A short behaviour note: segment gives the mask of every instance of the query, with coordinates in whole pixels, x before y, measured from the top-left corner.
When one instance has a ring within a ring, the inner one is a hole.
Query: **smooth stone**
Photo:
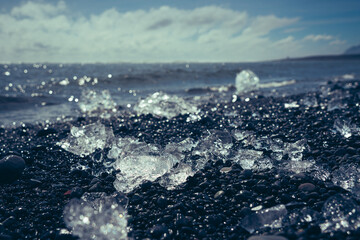
[[[311,192],[315,190],[316,188],[314,184],[310,183],[304,183],[300,185],[299,185],[298,189],[301,191]]]
[[[217,192],[214,196],[214,198],[217,198],[224,194],[224,191],[221,190]]]
[[[246,240],[286,240],[288,239],[282,236],[270,235],[259,235],[257,236],[252,236]]]
[[[224,167],[220,169],[220,172],[223,173],[227,173],[231,171],[233,169],[230,167]]]
[[[0,160],[0,184],[12,183],[20,177],[25,167],[25,163],[24,159],[18,156],[14,155],[9,155]]]

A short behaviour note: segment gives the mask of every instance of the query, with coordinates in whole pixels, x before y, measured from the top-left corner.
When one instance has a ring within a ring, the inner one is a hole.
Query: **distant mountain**
[[[349,55],[356,54],[360,54],[360,45],[356,45],[358,46],[353,46],[348,49],[344,52],[344,54]]]

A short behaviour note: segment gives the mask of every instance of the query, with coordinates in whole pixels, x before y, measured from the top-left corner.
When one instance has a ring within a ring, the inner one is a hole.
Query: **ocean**
[[[131,109],[137,102],[156,92],[161,92],[187,99],[203,102],[221,99],[229,100],[234,92],[236,74],[245,69],[253,71],[260,79],[259,91],[265,96],[278,96],[291,95],[310,91],[319,90],[320,86],[328,81],[356,79],[360,76],[360,59],[344,60],[328,59],[330,60],[298,60],[276,61],[249,63],[164,63],[142,64],[123,63],[115,64],[2,64],[0,70],[0,126],[17,126],[24,123],[39,123],[61,121],[78,117],[91,110],[101,111],[109,106],[100,102],[111,99],[111,104],[118,109]]]
[[[90,239],[261,239],[254,235],[270,235],[268,239],[359,239],[360,215],[360,58],[313,58],[305,59],[247,63],[67,64],[1,64],[0,72],[0,239]]]

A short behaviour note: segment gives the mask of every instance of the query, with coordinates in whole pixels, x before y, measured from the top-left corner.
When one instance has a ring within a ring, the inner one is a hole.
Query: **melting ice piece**
[[[293,143],[286,143],[286,153],[288,154],[291,161],[301,161],[303,156],[303,151],[309,148],[305,139],[301,139],[303,140],[299,140]]]
[[[296,108],[300,107],[298,103],[296,102],[298,101],[292,101],[294,102],[286,103],[285,102],[284,107],[287,108]]]
[[[360,169],[354,164],[345,164],[347,165],[342,165],[331,173],[331,179],[334,184],[352,192],[355,193],[359,192],[360,188],[360,178],[359,180],[360,174]]]
[[[84,240],[91,239],[114,240],[118,239],[123,240],[127,239],[127,214],[122,205],[123,198],[116,195],[114,196],[93,196],[85,197],[79,200],[75,198],[70,201],[66,206],[64,210],[64,220],[68,228],[71,228],[73,234]]]
[[[195,173],[190,165],[184,163],[180,163],[176,168],[174,168],[168,173],[162,176],[160,180],[160,185],[168,189],[168,190],[172,190],[176,188],[176,186],[177,186],[185,182],[189,176],[193,176]]]
[[[233,146],[232,142],[232,138],[229,132],[225,131],[217,130],[212,130],[207,133],[208,135],[203,138],[197,145],[192,152],[192,155],[200,157],[197,161],[197,169],[202,169],[208,160],[213,159],[212,156],[216,156],[222,159],[229,155],[231,147]]]
[[[352,136],[352,134],[358,134],[360,131],[360,130],[355,124],[351,124],[350,121],[351,120],[346,120],[336,119],[334,123],[334,129],[338,132],[343,136],[346,138],[348,138]]]
[[[285,170],[289,170],[296,173],[306,172],[311,171],[313,166],[314,166],[315,162],[316,161],[312,161],[304,160],[302,161],[289,161],[284,164]]]
[[[276,228],[281,228],[282,226],[282,222],[283,218],[287,215],[288,212],[285,206],[285,205],[282,204],[269,208],[258,211],[255,213],[248,215],[242,220],[241,225],[242,227],[250,233],[252,233],[256,230],[267,227]]]
[[[322,209],[323,215],[325,222],[320,225],[321,230],[326,233],[329,232],[341,231],[345,232],[357,229],[360,227],[360,211],[359,207],[353,199],[346,195],[340,194],[336,194],[328,199],[324,204]]]
[[[316,107],[320,106],[318,104],[317,98],[314,96],[306,96],[303,100],[302,98],[300,102],[302,102],[300,103],[308,107]]]
[[[299,224],[305,223],[316,222],[320,217],[320,216],[319,212],[313,210],[310,208],[306,207],[304,208],[299,210],[295,210],[290,213],[284,218],[283,223],[285,225],[301,225]]]
[[[314,178],[324,181],[324,182],[328,180],[330,176],[330,171],[326,168],[322,166],[316,165],[314,165],[311,170],[312,171],[311,174]]]
[[[232,158],[233,161],[239,164],[240,164],[243,169],[261,169],[272,168],[272,164],[270,160],[266,158],[263,158],[263,153],[262,151],[258,151],[246,149],[239,149],[235,157]]]
[[[156,92],[142,100],[134,106],[134,110],[140,114],[151,114],[155,116],[161,117],[172,118],[180,114],[191,114],[191,113],[195,114],[199,112],[197,107],[193,103],[187,102],[182,98],[175,95],[169,95],[162,92]],[[192,114],[191,119],[196,119]]]
[[[151,154],[146,152],[139,154],[131,154],[123,158],[116,161],[114,167],[116,170],[120,170],[120,173],[117,174],[117,178],[114,183],[116,189],[121,192],[127,193],[131,191],[145,181],[153,181],[162,176],[166,173],[169,172],[178,161],[178,160],[175,156],[168,154],[161,154],[157,153]]]
[[[104,90],[100,92],[95,91],[91,90],[86,90],[82,92],[82,96],[79,102],[79,107],[82,112],[92,113],[97,111],[108,110],[112,110],[110,111],[116,112],[116,103],[112,100],[110,92],[108,90]]]
[[[70,134],[67,139],[57,143],[59,145],[65,150],[81,156],[86,156],[92,153],[97,149],[103,149],[109,145],[112,141],[114,137],[112,130],[107,128],[101,123],[95,123],[79,127],[71,127]]]
[[[237,93],[243,93],[252,91],[257,89],[259,85],[259,78],[250,70],[244,70],[239,73],[238,73],[236,77],[235,84],[237,91]]]
[[[236,130],[233,131],[232,134],[237,141],[241,141],[250,137],[254,135],[254,132],[250,131],[244,131],[236,129]]]

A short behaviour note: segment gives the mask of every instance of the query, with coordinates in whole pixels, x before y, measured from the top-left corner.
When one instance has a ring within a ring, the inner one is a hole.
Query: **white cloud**
[[[243,11],[237,11],[216,6],[208,6],[190,10],[186,10],[165,6],[146,11],[142,10],[120,12],[115,9],[110,9],[96,15],[74,17],[63,1],[54,4],[34,2],[31,1],[13,8],[9,13],[0,13],[0,62],[15,62],[19,61],[30,62],[108,62],[133,61],[252,61],[301,55],[301,42],[289,35],[279,40],[272,40],[271,34],[274,30],[290,27],[300,20],[297,18],[280,18],[273,15],[252,17]],[[326,35],[309,35],[307,40],[329,40],[333,37]]]
[[[316,35],[310,34],[312,35],[306,35],[308,36],[304,37],[304,40],[314,41],[315,42],[322,40],[328,41],[333,39],[334,37],[330,35],[324,35],[318,34],[320,35]]]
[[[342,45],[346,44],[346,41],[345,40],[341,40],[337,39],[335,40],[330,42],[330,45]]]

